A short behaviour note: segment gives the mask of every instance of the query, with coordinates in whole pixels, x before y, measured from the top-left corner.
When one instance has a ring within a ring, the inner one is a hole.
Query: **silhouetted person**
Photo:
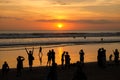
[[[47,80],[58,80],[57,77],[57,64],[56,63],[52,63],[52,66],[50,68],[50,72],[48,73]]]
[[[110,62],[112,62],[112,58],[113,56],[114,55],[110,54],[109,59]]]
[[[98,65],[101,67],[105,67],[106,65],[106,50],[103,48],[99,48],[98,53],[97,60],[98,58]]]
[[[53,48],[51,53],[52,63],[55,63],[55,53]]]
[[[2,76],[7,75],[7,74],[9,70],[9,66],[7,62],[5,61],[3,65],[2,66]]]
[[[70,59],[71,61],[70,56],[68,53],[68,52],[66,52],[65,59],[65,68],[69,68],[70,66]]]
[[[101,60],[102,62],[101,58],[102,60],[101,56],[102,58],[101,53],[101,48],[99,48],[98,51],[97,62],[98,60],[98,66],[101,66],[102,63]]]
[[[51,50],[49,50],[49,52],[47,54],[48,57],[47,66],[50,66],[51,64],[51,58],[52,60],[51,55],[52,57],[51,52]]]
[[[39,52],[42,53],[42,47],[40,47]]]
[[[42,51],[42,47],[39,48],[39,52],[38,57],[39,55],[40,64],[42,64],[42,55],[43,57]]]
[[[21,76],[22,75],[23,63],[23,61],[26,59],[22,56],[18,56],[17,59],[17,76]]]
[[[75,72],[73,77],[72,80],[87,80],[87,77],[84,72],[82,68],[81,63],[77,62],[76,66],[77,64],[77,67],[76,72]]]
[[[29,68],[31,72],[32,68],[34,57],[33,58],[34,47],[31,52],[31,50],[29,51],[25,48],[26,51],[28,55],[29,67]]]
[[[102,49],[102,53],[101,51],[102,54],[103,64],[104,68],[106,65],[106,51],[103,47]]]
[[[119,53],[118,49],[115,49],[114,54],[114,60],[115,64],[119,64]]]
[[[61,60],[61,64],[63,67],[64,63],[65,51],[62,53]]]
[[[80,57],[80,62],[83,66],[84,64],[84,56],[85,54],[83,50],[81,49],[79,53]]]

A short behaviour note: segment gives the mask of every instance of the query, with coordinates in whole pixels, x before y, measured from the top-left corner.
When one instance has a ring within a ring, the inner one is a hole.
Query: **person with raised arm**
[[[34,58],[33,54],[34,50],[34,48],[31,48],[33,49],[28,51],[26,47],[25,49],[28,55],[29,67],[30,71],[32,71],[32,67]]]

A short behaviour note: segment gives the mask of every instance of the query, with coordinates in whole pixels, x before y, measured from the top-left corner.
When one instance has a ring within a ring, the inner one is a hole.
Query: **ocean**
[[[25,50],[25,48],[28,48],[29,50],[33,47],[35,48],[34,52],[34,56],[35,58],[33,66],[42,66],[46,66],[47,62],[47,52],[52,49],[54,49],[56,54],[56,61],[59,66],[61,63],[61,55],[63,52],[64,51],[68,51],[70,55],[71,59],[71,63],[75,63],[75,62],[79,61],[79,53],[80,49],[83,49],[85,53],[85,62],[96,62],[97,60],[97,50],[102,47],[106,49],[107,60],[109,60],[109,55],[112,54],[113,54],[113,50],[117,48],[120,52],[120,32],[118,31],[0,31],[0,69],[5,60],[6,61],[7,61],[11,69],[12,68],[16,68],[17,60],[16,61],[17,56],[25,56],[24,67],[28,67],[28,61],[27,54]],[[43,49],[43,52],[42,65],[40,65],[39,57],[38,56],[39,49],[40,45]]]

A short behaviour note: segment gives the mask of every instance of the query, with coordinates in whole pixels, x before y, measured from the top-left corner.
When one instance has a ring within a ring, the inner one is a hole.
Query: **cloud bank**
[[[41,19],[39,20],[34,20],[37,22],[62,22],[75,23],[84,23],[97,24],[102,24],[115,23],[120,23],[120,21],[118,20],[114,20],[116,21],[102,19],[100,20],[56,20],[58,19],[46,20]]]

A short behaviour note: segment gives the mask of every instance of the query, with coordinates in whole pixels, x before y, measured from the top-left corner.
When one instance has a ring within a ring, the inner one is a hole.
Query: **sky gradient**
[[[0,30],[114,30],[120,31],[120,0],[0,0]],[[60,29],[57,26],[58,22],[59,23],[63,24],[63,27]]]

